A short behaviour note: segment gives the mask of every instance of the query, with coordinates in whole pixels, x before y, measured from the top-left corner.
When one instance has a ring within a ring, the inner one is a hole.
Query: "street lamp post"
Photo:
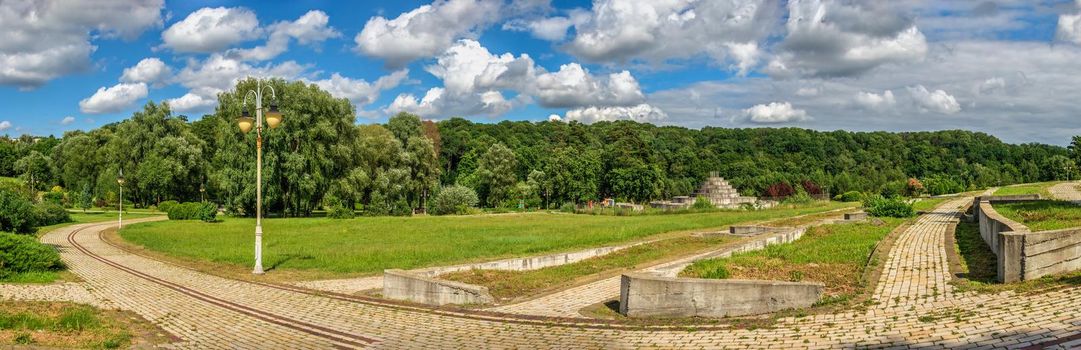
[[[257,198],[255,238],[255,262],[253,273],[258,275],[264,273],[262,265],[262,228],[261,223],[262,201],[261,178],[262,156],[262,135],[264,116],[262,104],[264,86],[261,81],[257,79],[257,86],[255,90],[250,90],[245,94],[242,105],[242,114],[237,120],[238,125],[242,132],[246,134],[254,127],[257,133],[256,146],[257,153],[256,160],[256,176]],[[266,112],[266,124],[272,129],[278,127],[282,120],[282,116],[278,109],[276,94],[272,86],[268,85],[264,88],[269,88],[272,101],[269,108]],[[256,118],[253,120],[250,116],[246,104],[249,97],[253,97],[255,101]]]
[[[119,187],[119,199],[118,222],[118,230],[122,228],[122,215],[123,193],[123,187],[125,180],[122,170],[120,168],[119,173],[117,180]]]

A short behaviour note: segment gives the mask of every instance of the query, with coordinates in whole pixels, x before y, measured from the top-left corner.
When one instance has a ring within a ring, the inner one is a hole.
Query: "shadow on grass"
[[[269,267],[264,270],[267,271],[271,271],[276,269],[288,262],[294,260],[310,260],[314,259],[314,256],[305,254],[282,254],[277,256],[281,257],[280,258],[271,263]]]
[[[997,258],[988,245],[985,243],[980,235],[978,223],[962,222],[957,225],[955,232],[955,238],[963,265],[966,271],[958,274],[958,277],[967,279],[974,282],[985,283],[989,284],[997,282]]]

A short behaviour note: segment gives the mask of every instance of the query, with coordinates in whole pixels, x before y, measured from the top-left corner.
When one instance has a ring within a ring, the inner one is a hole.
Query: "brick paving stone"
[[[1081,182],[1065,182],[1050,186],[1048,190],[1053,198],[1056,199],[1072,201],[1081,201],[1081,191],[1078,190],[1078,186],[1081,186]]]

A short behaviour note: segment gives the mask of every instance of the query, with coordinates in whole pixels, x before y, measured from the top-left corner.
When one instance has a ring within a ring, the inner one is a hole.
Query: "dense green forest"
[[[1039,144],[1007,144],[988,134],[959,130],[928,132],[824,132],[792,128],[731,129],[707,127],[700,130],[623,121],[597,123],[504,121],[497,123],[475,123],[456,117],[433,123],[405,113],[393,117],[384,125],[356,125],[355,107],[344,99],[337,99],[313,85],[272,79],[285,117],[283,127],[265,131],[264,198],[268,212],[288,216],[304,216],[323,207],[356,207],[372,214],[406,214],[425,206],[426,200],[443,188],[457,183],[475,189],[484,206],[553,205],[609,198],[639,202],[691,194],[709,173],[716,170],[746,195],[771,196],[790,194],[792,188],[836,194],[851,191],[894,193],[903,191],[910,178],[918,178],[931,193],[950,193],[972,188],[1070,178],[1081,156],[1078,149]],[[254,179],[255,132],[241,134],[234,121],[243,105],[235,92],[221,93],[216,111],[195,121],[171,112],[167,104],[148,103],[129,119],[89,131],[71,131],[61,137],[0,138],[0,176],[18,176],[39,192],[59,187],[70,198],[92,198],[101,206],[117,202],[116,177],[122,169],[126,179],[125,198],[138,206],[150,206],[165,200],[196,201],[205,197],[238,214],[251,214],[255,206]],[[236,91],[247,91],[255,85],[254,80],[239,81]]]

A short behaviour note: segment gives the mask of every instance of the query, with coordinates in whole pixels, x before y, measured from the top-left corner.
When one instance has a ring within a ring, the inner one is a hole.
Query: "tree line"
[[[549,207],[610,197],[623,201],[644,202],[692,193],[710,172],[717,171],[745,195],[768,196],[784,188],[810,189],[835,194],[857,191],[887,194],[904,190],[910,179],[919,179],[930,193],[945,193],[999,185],[1073,178],[1081,157],[1081,136],[1068,148],[1042,144],[1007,144],[988,134],[961,130],[926,132],[878,132],[818,131],[794,128],[735,129],[708,127],[699,130],[624,121],[594,123],[506,121],[480,124],[456,117],[432,123],[405,112],[392,117],[386,124],[357,125],[356,109],[348,100],[335,98],[315,85],[271,79],[263,82],[274,86],[284,118],[283,127],[264,130],[264,206],[269,213],[284,216],[305,216],[324,208],[356,208],[375,215],[405,215],[425,206],[440,189],[458,185],[474,189],[481,205],[491,207]],[[44,191],[59,185],[70,197],[93,198],[101,207],[118,201],[117,177],[123,170],[125,199],[137,206],[151,206],[167,200],[216,202],[237,215],[252,215],[255,207],[255,132],[242,134],[234,121],[245,106],[242,93],[254,88],[256,80],[239,81],[234,91],[222,93],[215,111],[195,121],[172,112],[166,103],[149,103],[126,120],[88,131],[66,132],[62,138],[26,136],[0,139],[0,176],[20,176],[33,190]]]

